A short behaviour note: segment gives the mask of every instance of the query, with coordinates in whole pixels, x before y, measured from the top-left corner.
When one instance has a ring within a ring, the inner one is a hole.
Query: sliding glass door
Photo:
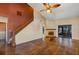
[[[72,38],[71,27],[71,25],[59,25],[58,28],[58,36],[61,37]]]

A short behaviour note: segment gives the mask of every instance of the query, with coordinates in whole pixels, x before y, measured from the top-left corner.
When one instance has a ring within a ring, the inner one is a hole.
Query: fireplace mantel
[[[57,30],[55,29],[45,29],[48,30]]]

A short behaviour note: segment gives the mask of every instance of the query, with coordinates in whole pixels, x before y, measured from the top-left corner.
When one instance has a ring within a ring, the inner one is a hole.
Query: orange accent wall
[[[21,3],[0,3],[0,16],[7,16],[8,18],[8,26],[9,30],[13,30],[12,31],[23,25],[23,24],[28,22],[30,19],[32,22],[33,18],[33,8],[28,5],[29,4]]]

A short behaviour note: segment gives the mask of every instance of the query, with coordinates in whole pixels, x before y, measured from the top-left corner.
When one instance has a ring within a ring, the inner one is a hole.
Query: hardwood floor
[[[79,54],[79,41],[78,40],[73,40],[71,43],[72,43],[70,47],[69,45],[61,45],[64,44],[64,43],[61,44],[58,40],[60,39],[52,40],[52,41],[46,41],[46,40],[44,41],[42,39],[34,40],[34,41],[27,42],[16,46],[16,48],[15,47],[10,47],[9,46],[5,48],[0,48],[0,53],[1,55],[78,55]],[[64,42],[64,40],[62,42]],[[69,43],[70,43],[70,42]]]

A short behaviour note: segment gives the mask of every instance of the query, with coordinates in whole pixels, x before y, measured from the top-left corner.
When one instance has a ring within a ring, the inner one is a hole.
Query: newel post
[[[15,36],[15,32],[13,30],[12,37],[11,46],[14,47],[16,47]]]

